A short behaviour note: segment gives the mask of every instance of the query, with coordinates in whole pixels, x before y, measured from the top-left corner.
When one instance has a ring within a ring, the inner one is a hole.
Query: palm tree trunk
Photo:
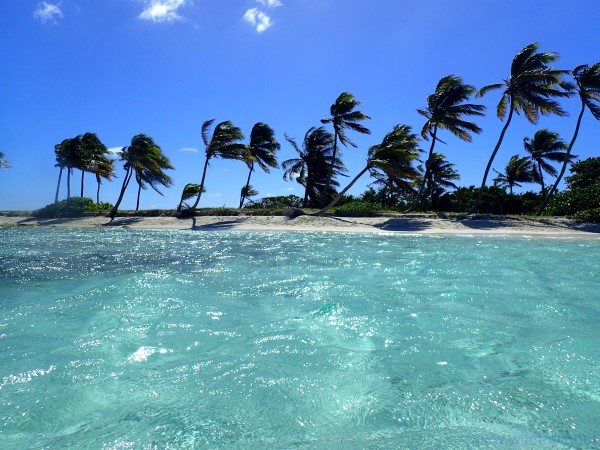
[[[343,196],[358,180],[365,173],[370,169],[368,164],[342,191],[326,206],[314,214],[316,216],[324,214],[326,212],[336,204]]]
[[[544,196],[545,188],[543,174],[541,165],[541,161],[538,161],[538,170],[540,178],[541,189],[541,193],[543,197]]]
[[[98,204],[100,203],[99,196],[101,184],[101,180],[99,175],[96,174],[97,184],[97,193],[96,198],[97,196],[96,203]]]
[[[577,121],[575,129],[574,134],[570,142],[566,152],[566,156],[560,173],[551,189],[547,193],[542,203],[536,212],[536,215],[540,215],[546,207],[551,197],[557,189],[558,186],[566,170],[569,160],[568,156],[570,155],[574,144],[578,136],[579,131],[582,119],[586,105],[582,100],[582,107],[579,115]]]
[[[139,209],[140,197],[142,185],[141,184],[138,179],[138,190],[137,194],[136,211],[140,210]]]
[[[502,143],[505,134],[512,119],[513,113],[513,102],[511,97],[509,108],[510,108],[508,117],[506,123],[502,129],[499,139],[494,149],[487,165],[479,192],[477,197],[468,214],[472,214],[476,212],[482,197],[483,191],[485,187],[487,178],[493,162],[496,155]]]
[[[205,178],[209,161],[210,158],[207,155],[205,162],[203,170],[203,173],[200,186],[199,192],[195,202],[190,209],[193,211],[195,210],[199,202],[204,189]]]
[[[112,221],[116,215],[121,202],[122,202],[123,197],[125,192],[127,188],[133,172],[133,169],[130,167],[128,167],[126,173],[120,193],[120,194],[116,203],[110,213],[111,222]]]
[[[250,181],[253,170],[254,165],[254,161],[252,161],[249,173],[247,180],[247,182],[245,186],[246,188],[250,185]],[[246,198],[242,191],[240,199],[240,203],[239,208],[241,209]]]
[[[421,200],[422,196],[428,176],[430,172],[430,168],[429,166],[436,140],[437,129],[437,125],[434,126],[434,130],[432,138],[432,142],[430,147],[428,157],[425,164],[426,168],[425,172],[418,191],[414,199],[412,205],[408,209],[403,212],[405,213],[409,213],[413,211],[417,207]]]
[[[55,199],[54,203],[57,203],[58,199],[60,185],[62,176],[63,168],[61,167],[60,169],[57,186],[56,190]]]
[[[85,171],[82,170],[81,185],[81,193],[80,197],[82,197],[83,199],[84,193],[84,179]]]
[[[330,174],[327,183],[325,193],[328,193],[330,189],[331,183],[334,173],[335,164],[337,153],[337,152],[338,131],[334,123],[334,138],[333,151],[332,164]]]
[[[71,199],[70,198],[70,181],[72,169],[70,168],[68,168],[67,177],[67,200]]]

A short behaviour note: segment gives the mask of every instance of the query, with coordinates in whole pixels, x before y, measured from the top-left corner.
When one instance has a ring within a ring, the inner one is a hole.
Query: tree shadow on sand
[[[116,227],[121,226],[129,226],[139,222],[143,219],[139,217],[121,217],[123,218],[119,218],[113,219],[108,222],[104,224],[101,225],[104,226],[112,226]]]
[[[374,225],[375,227],[385,231],[406,232],[419,232],[423,231],[432,227],[431,223],[427,221],[414,218],[393,218],[395,219],[390,219],[380,224]]]
[[[192,217],[192,225],[191,229],[195,231],[221,231],[230,230],[243,223],[244,219],[240,218],[233,219],[220,221],[202,225],[196,225],[196,217]]]

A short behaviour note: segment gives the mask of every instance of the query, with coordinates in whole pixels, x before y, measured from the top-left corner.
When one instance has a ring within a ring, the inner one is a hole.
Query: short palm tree
[[[357,146],[346,136],[346,128],[362,134],[371,134],[370,130],[358,122],[370,119],[370,117],[355,109],[361,104],[351,93],[346,92],[342,92],[330,107],[330,117],[321,119],[322,124],[332,123],[334,131],[333,156],[334,161],[339,157],[338,152],[338,141],[345,146],[350,145],[355,148]],[[330,177],[332,181],[335,175],[331,173]],[[329,184],[326,189],[329,190]]]
[[[278,168],[276,153],[281,147],[275,138],[275,134],[272,128],[265,123],[259,122],[254,125],[251,132],[249,145],[246,148],[246,152],[244,159],[249,168],[249,172],[247,181],[241,192],[239,208],[242,208],[245,200],[250,192],[256,192],[251,188],[250,181],[256,163],[264,172],[269,173],[271,168]]]
[[[502,83],[494,84],[483,87],[476,95],[480,97],[493,90],[504,88],[501,99],[497,106],[497,116],[503,121],[508,109],[508,115],[497,142],[486,167],[477,198],[471,208],[470,213],[476,212],[482,196],[491,167],[515,112],[520,115],[521,111],[531,124],[537,124],[540,115],[554,114],[565,117],[566,113],[555,99],[567,97],[572,94],[563,88],[564,84],[562,78],[568,71],[551,68],[547,65],[558,59],[558,54],[551,52],[542,53],[538,52],[539,44],[534,43],[526,46],[515,56],[512,62],[510,76]]]
[[[582,118],[587,106],[595,120],[600,120],[600,62],[591,66],[587,65],[581,65],[576,67],[572,72],[575,82],[573,88],[578,95],[581,101],[581,109],[576,124],[575,131],[567,149],[567,154],[570,155],[574,144],[577,138]],[[565,158],[560,172],[554,184],[545,197],[543,202],[536,214],[541,214],[553,194],[556,190],[566,170],[569,160]]]
[[[295,180],[305,188],[303,207],[307,207],[310,200],[314,204],[322,205],[326,199],[331,198],[335,193],[335,189],[340,184],[330,174],[342,175],[345,169],[339,158],[333,158],[333,149],[334,137],[322,127],[317,128],[313,127],[306,132],[301,149],[294,139],[286,135],[286,139],[298,153],[299,157],[287,160],[282,163],[282,167],[285,171],[283,177],[285,181]]]
[[[173,168],[169,160],[162,152],[161,148],[149,137],[143,134],[138,134],[132,138],[130,146],[123,148],[121,155],[121,159],[124,163],[124,168],[126,172],[118,200],[110,213],[111,221],[115,217],[126,190],[133,176],[140,180],[151,187],[158,193],[162,195],[157,186],[160,185],[167,187],[173,184],[171,177],[166,174],[164,170]]]
[[[193,213],[196,208],[205,189],[205,181],[207,169],[211,159],[219,157],[225,159],[229,159],[244,160],[246,150],[246,146],[240,142],[244,137],[241,130],[229,121],[225,121],[220,123],[215,126],[211,136],[210,130],[215,120],[214,118],[203,123],[202,128],[202,137],[205,148],[205,161],[199,190],[194,204],[190,207],[189,212]]]
[[[528,154],[530,159],[535,166],[536,176],[536,181],[540,183],[542,195],[545,191],[545,187],[543,173],[545,172],[556,177],[558,173],[556,169],[551,165],[549,161],[556,162],[563,162],[572,158],[567,154],[566,150],[569,146],[560,138],[558,133],[550,131],[546,129],[541,129],[535,133],[534,138],[524,138],[523,143],[525,149]]]
[[[480,134],[481,130],[475,123],[465,120],[465,116],[483,116],[485,109],[484,105],[466,103],[475,91],[475,87],[462,82],[461,78],[453,75],[449,75],[442,78],[438,83],[435,92],[427,97],[427,108],[417,110],[419,114],[427,118],[420,135],[426,140],[432,139],[426,164],[426,168],[417,193],[411,205],[405,212],[412,212],[420,202],[427,183],[429,179],[429,163],[433,157],[435,144],[439,139],[437,135],[438,130],[447,130],[463,141],[472,142],[472,133]]]
[[[180,211],[184,205],[185,201],[198,195],[200,191],[200,186],[201,185],[197,184],[187,183],[189,184],[186,184],[182,192],[180,202],[177,209]]]
[[[516,186],[521,187],[521,183],[528,183],[533,182],[538,178],[534,176],[534,168],[531,159],[526,156],[522,157],[518,155],[513,155],[507,164],[503,173],[493,170],[499,175],[493,180],[494,184],[501,187],[508,186],[511,195],[513,192],[513,187]]]
[[[79,141],[80,151],[79,169],[82,171],[81,186],[81,198],[84,194],[84,178],[85,172],[90,172],[95,174],[98,182],[101,177],[109,180],[114,174],[113,162],[108,157],[108,149],[100,140],[96,134],[88,132],[81,136]],[[98,184],[97,200],[99,196],[99,186]]]
[[[5,157],[3,153],[1,151],[0,153],[0,168],[10,168],[11,166],[9,162],[8,161],[4,159]]]
[[[411,165],[417,158],[420,151],[418,147],[419,139],[416,135],[411,132],[410,126],[406,125],[396,125],[393,130],[384,137],[381,143],[373,146],[369,148],[368,156],[366,165],[342,191],[326,206],[316,213],[317,215],[325,213],[337,203],[342,197],[366,172],[370,172],[374,176],[382,172],[395,186],[402,186],[406,189],[412,189],[411,184],[418,176],[418,171]]]
[[[426,176],[423,177],[426,179],[426,187],[425,191],[432,204],[435,203],[434,198],[436,195],[445,192],[449,189],[456,189],[458,186],[451,180],[460,180],[460,176],[454,168],[455,164],[449,162],[445,159],[445,155],[434,152],[426,163]]]

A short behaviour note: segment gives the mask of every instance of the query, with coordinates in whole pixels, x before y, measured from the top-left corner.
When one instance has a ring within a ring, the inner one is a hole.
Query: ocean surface
[[[279,233],[97,230],[53,228],[0,228],[0,449],[333,449],[600,448],[600,240],[466,236],[446,237],[303,232]]]

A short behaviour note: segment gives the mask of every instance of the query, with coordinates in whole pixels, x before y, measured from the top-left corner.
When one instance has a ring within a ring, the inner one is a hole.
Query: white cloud
[[[257,2],[265,6],[273,8],[274,7],[278,7],[283,5],[283,3],[279,0],[257,0]]]
[[[221,193],[215,193],[211,194],[208,194],[208,197],[221,197],[224,195]]]
[[[122,151],[124,147],[122,146],[118,147],[108,148],[107,151],[112,154],[118,155],[121,154]]]
[[[295,188],[293,187],[289,187],[284,190],[287,192],[295,191]]]
[[[186,5],[191,0],[145,0],[146,6],[144,10],[139,16],[141,19],[156,22],[172,22],[181,19],[181,17],[178,13],[179,8]]]
[[[198,149],[190,147],[185,147],[180,149],[181,152],[190,152],[197,153],[198,151]]]
[[[271,18],[257,8],[252,8],[247,10],[243,17],[245,21],[246,21],[256,28],[256,32],[261,33],[265,31],[272,26]]]
[[[53,4],[42,1],[37,6],[33,14],[34,18],[39,19],[42,23],[51,22],[56,22],[56,20],[63,17],[62,12],[58,5]]]

